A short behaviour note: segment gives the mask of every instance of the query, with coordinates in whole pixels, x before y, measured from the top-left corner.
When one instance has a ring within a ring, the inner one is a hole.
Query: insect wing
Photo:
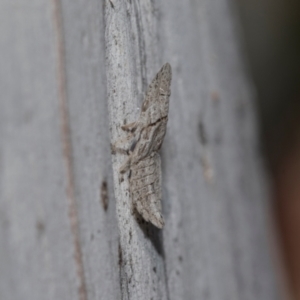
[[[153,153],[150,157],[148,157],[141,161],[137,164],[132,167],[130,182],[130,186],[132,198],[135,207],[139,213],[145,220],[150,222],[154,225],[159,228],[163,228],[164,222],[161,213],[161,164],[159,155],[157,153]]]

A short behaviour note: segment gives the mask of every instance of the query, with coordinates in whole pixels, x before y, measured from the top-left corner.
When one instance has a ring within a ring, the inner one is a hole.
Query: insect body
[[[158,152],[161,147],[166,132],[166,128],[168,117],[171,77],[171,66],[167,62],[161,69],[148,87],[138,121],[122,126],[122,129],[128,132],[126,139],[128,145],[129,141],[129,146],[127,150],[128,157],[120,169],[121,174],[129,171],[130,192],[133,205],[145,220],[150,222],[159,228],[163,228],[164,222],[161,212],[161,168],[160,157]]]

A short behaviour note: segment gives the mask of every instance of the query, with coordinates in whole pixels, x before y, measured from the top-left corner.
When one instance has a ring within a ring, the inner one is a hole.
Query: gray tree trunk
[[[175,1],[67,0],[42,0],[20,1],[3,0],[0,4],[1,89],[0,122],[0,299],[18,299],[106,299],[195,299],[230,300],[277,299],[267,222],[268,207],[266,183],[258,145],[253,91],[244,67],[244,60],[240,46],[239,26],[230,0]],[[131,212],[127,178],[120,184],[118,169],[125,158],[122,154],[110,155],[110,143],[123,136],[120,126],[135,120],[147,86],[164,62],[170,62],[173,70],[168,128],[161,154],[163,175],[163,213],[166,224],[162,232],[148,224],[140,226]]]

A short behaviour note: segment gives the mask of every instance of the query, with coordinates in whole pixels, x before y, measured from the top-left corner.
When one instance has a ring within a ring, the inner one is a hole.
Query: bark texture
[[[268,193],[258,145],[253,89],[247,74],[241,48],[239,27],[232,2],[228,0],[175,1],[67,0],[47,0],[15,1],[5,0],[0,3],[1,90],[0,117],[0,298],[9,300],[26,299],[131,299],[196,299],[227,300],[278,299],[267,223],[268,207]],[[164,229],[160,230],[147,223],[140,224],[132,213],[127,176],[122,182],[118,171],[125,157],[121,154],[111,155],[110,144],[125,136],[120,126],[136,120],[145,90],[164,62],[170,62],[173,71],[168,128],[161,153]]]

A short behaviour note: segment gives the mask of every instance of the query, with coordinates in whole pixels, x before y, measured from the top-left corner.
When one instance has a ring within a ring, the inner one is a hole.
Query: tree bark
[[[0,83],[2,93],[0,114],[0,180],[0,299],[216,299],[278,299],[268,228],[268,189],[258,144],[254,91],[245,68],[239,26],[231,0],[174,1],[168,3],[159,1],[83,0],[33,0],[27,3],[6,1],[0,2],[0,41],[2,57]],[[145,90],[164,62],[169,62],[173,68],[168,129],[161,152],[164,227],[162,231],[149,224],[139,224],[132,213],[127,176],[120,180],[119,168],[125,158],[123,154],[110,155],[110,144],[125,136],[120,127],[136,120]]]

